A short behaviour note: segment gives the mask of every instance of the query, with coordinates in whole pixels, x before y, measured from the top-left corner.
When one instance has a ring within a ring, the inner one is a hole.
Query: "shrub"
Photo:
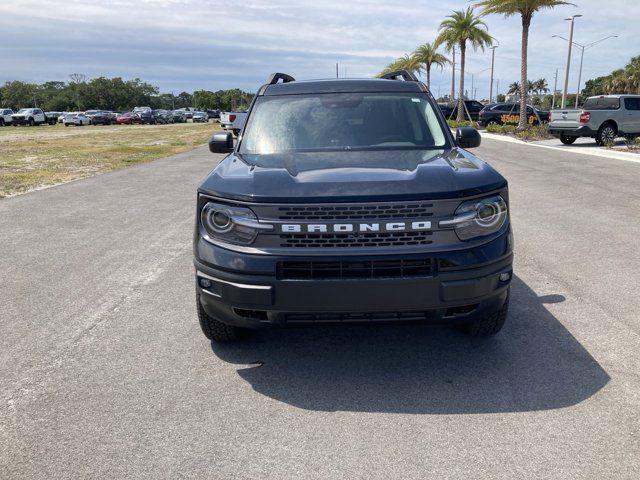
[[[478,128],[478,126],[477,122],[473,122],[467,121],[458,122],[454,120],[447,120],[447,122],[450,128],[455,129],[460,127],[469,126],[476,128]]]
[[[518,130],[516,125],[490,125],[485,128],[488,133],[493,133],[497,134],[514,136],[518,138],[526,141],[547,139],[554,138],[548,133],[547,125],[529,125],[523,130]]]
[[[488,125],[485,130],[489,133],[493,133],[505,135],[510,135],[515,134],[516,130],[516,125]]]

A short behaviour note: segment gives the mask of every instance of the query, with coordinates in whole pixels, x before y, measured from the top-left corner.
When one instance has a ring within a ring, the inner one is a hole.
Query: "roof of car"
[[[421,82],[383,79],[331,79],[327,80],[297,81],[265,85],[260,89],[259,94],[268,96],[279,95],[308,94],[331,93],[392,92],[404,92],[411,93],[426,92],[426,89]]]

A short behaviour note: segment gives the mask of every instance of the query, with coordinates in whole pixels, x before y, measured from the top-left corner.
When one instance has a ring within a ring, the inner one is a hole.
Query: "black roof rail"
[[[415,75],[411,72],[406,70],[399,70],[384,74],[380,78],[384,79],[397,80],[401,78],[405,81],[410,81],[417,82],[419,81]]]
[[[281,73],[272,73],[267,79],[266,84],[271,85],[276,84],[280,79],[284,83],[294,82],[295,78],[287,74]]]

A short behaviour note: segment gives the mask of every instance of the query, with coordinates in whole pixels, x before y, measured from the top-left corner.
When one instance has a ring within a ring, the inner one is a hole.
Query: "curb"
[[[581,155],[594,156],[637,163],[640,163],[640,154],[603,150],[597,149],[599,150],[590,149],[587,151],[577,149],[580,147],[562,147],[543,145],[531,142],[526,142],[512,137],[488,133],[481,131],[480,133],[482,138],[506,142],[519,144],[524,146],[528,146],[553,150],[567,153],[571,153]]]

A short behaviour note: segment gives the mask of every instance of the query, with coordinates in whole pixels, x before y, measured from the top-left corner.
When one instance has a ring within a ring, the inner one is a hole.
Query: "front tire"
[[[469,324],[468,329],[468,334],[473,337],[488,337],[497,334],[503,327],[506,321],[508,310],[510,295],[510,287],[507,292],[507,296],[502,306],[497,310],[488,314],[483,317],[476,320]]]
[[[562,143],[565,145],[572,145],[577,139],[577,137],[570,137],[563,134],[562,134],[560,138],[561,143]]]
[[[201,328],[205,336],[209,339],[215,342],[231,342],[237,340],[239,336],[240,328],[225,324],[209,316],[201,305],[199,296],[197,293],[196,298],[198,317]]]

